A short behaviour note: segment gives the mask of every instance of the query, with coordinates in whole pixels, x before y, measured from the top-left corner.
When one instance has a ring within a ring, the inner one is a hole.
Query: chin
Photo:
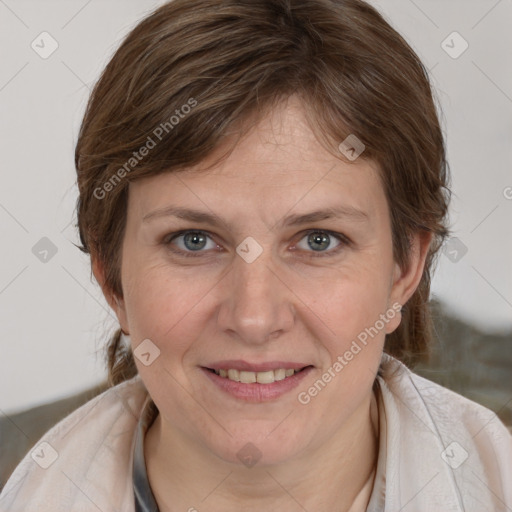
[[[272,428],[240,430],[227,440],[225,436],[218,444],[212,446],[210,438],[208,443],[212,452],[226,462],[249,468],[255,467],[270,466],[284,463],[297,456],[300,451],[303,444],[298,435],[295,435],[288,431],[284,436],[281,432],[279,436],[271,430],[275,427],[275,423]]]

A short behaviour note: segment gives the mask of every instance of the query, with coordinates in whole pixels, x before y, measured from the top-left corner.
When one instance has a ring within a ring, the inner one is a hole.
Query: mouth
[[[256,364],[250,364],[243,361],[224,361],[211,364],[211,367],[200,367],[210,382],[214,384],[214,388],[236,399],[248,402],[257,403],[273,401],[288,393],[299,385],[308,374],[314,370],[314,366],[287,362],[280,362]]]
[[[234,368],[204,368],[208,371],[217,375],[222,378],[245,384],[272,384],[275,382],[282,381],[293,376],[294,375],[303,371],[308,368],[312,367],[312,364],[298,369],[290,368],[278,368],[273,370],[261,371],[253,371],[241,370]]]

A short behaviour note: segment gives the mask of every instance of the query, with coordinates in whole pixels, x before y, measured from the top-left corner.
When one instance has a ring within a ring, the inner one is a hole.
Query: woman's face
[[[223,164],[199,174],[194,169],[147,178],[130,184],[126,230],[123,246],[121,276],[124,296],[116,310],[123,330],[131,335],[139,373],[161,414],[163,429],[224,460],[238,463],[248,457],[266,464],[289,460],[332,441],[338,433],[367,417],[371,390],[380,360],[385,336],[399,325],[399,307],[412,293],[421,274],[421,267],[403,273],[393,261],[391,231],[387,201],[375,166],[359,157],[353,162],[331,155],[317,141],[305,121],[300,103],[292,97],[251,131]],[[232,380],[213,372],[228,369]],[[301,370],[292,376],[281,370]]]

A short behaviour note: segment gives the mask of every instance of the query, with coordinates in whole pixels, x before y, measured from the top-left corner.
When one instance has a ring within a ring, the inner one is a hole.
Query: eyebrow
[[[288,227],[301,225],[329,219],[343,218],[345,217],[355,221],[362,222],[368,221],[369,217],[367,213],[352,206],[343,206],[339,206],[318,210],[303,214],[294,214],[287,216],[282,220],[277,223],[284,227]],[[155,219],[165,217],[175,217],[193,222],[209,224],[216,227],[229,227],[227,222],[216,214],[193,209],[174,206],[170,206],[155,210],[147,214],[142,218],[142,222],[148,222]]]

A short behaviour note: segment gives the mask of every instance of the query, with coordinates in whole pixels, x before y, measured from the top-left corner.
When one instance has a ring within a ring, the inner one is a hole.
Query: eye
[[[200,256],[204,249],[209,250],[217,248],[218,246],[206,232],[197,230],[190,230],[168,235],[163,242],[173,252],[179,253],[188,257]],[[172,245],[176,245],[178,249],[172,248]],[[207,246],[209,242],[211,246]]]
[[[311,256],[315,257],[318,256],[326,256],[336,254],[346,245],[348,245],[349,241],[344,235],[332,233],[332,232],[321,230],[309,230],[303,237],[300,242],[295,246],[308,252],[312,252]],[[305,240],[305,245],[300,246],[303,240]]]
[[[210,235],[204,231],[196,230],[187,230],[176,233],[172,233],[165,237],[162,243],[171,251],[179,255],[187,257],[199,257],[212,250],[221,250],[220,246],[214,242]],[[338,253],[346,246],[350,244],[349,239],[341,234],[323,230],[313,229],[306,232],[294,248],[298,248],[303,251],[310,253],[309,256],[314,257],[332,256]]]

